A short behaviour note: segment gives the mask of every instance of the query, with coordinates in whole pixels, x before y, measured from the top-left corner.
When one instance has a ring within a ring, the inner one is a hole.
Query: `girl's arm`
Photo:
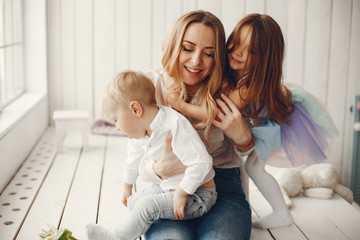
[[[229,98],[236,107],[241,111],[245,108],[248,103],[249,102],[244,99],[248,99],[248,90],[244,87],[240,88],[238,88],[234,90],[230,93]]]
[[[172,107],[181,113],[201,121],[206,121],[207,117],[203,112],[200,106],[188,103],[181,99],[179,99],[180,95],[178,92],[171,92],[167,93],[166,98],[168,102],[171,106]],[[248,97],[248,90],[244,87],[240,88],[238,88],[231,92],[229,96],[230,99],[240,111],[244,109],[248,103],[245,99],[249,98]],[[171,78],[168,75],[167,78]]]
[[[170,106],[178,111],[184,115],[186,115],[201,121],[205,120],[207,116],[203,113],[200,106],[195,105],[188,103],[187,103],[182,99],[180,99],[180,89],[178,85],[174,79],[165,72],[164,72],[163,76],[165,84],[166,101],[170,104]]]
[[[203,112],[200,106],[188,103],[181,99],[179,99],[180,95],[179,93],[173,92],[166,95],[166,98],[171,107],[172,107],[184,115],[191,116],[189,117],[202,121],[206,120],[206,116]]]
[[[202,111],[200,106],[188,103],[184,101],[179,101],[181,102],[178,104],[178,108],[179,109],[175,108],[176,109],[182,113],[187,115],[198,120],[199,120],[203,121],[207,119],[207,116]],[[247,103],[248,102],[243,99],[247,99],[247,95],[248,93],[247,89],[243,88],[239,88],[231,92],[229,96],[230,99],[240,111],[242,110],[246,107]],[[179,95],[179,94],[178,94],[177,99],[178,101]]]

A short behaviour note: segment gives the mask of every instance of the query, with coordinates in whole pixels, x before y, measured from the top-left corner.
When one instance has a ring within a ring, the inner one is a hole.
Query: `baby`
[[[158,219],[186,219],[197,218],[208,212],[216,202],[217,195],[213,178],[215,174],[212,165],[212,159],[198,134],[187,119],[176,111],[168,107],[157,105],[155,97],[155,89],[151,80],[142,73],[130,71],[126,71],[119,74],[105,89],[101,104],[101,111],[104,116],[115,123],[116,129],[124,132],[129,136],[128,149],[124,180],[123,203],[131,209],[131,215],[126,225],[120,226],[113,231],[96,224],[87,225],[88,240],[103,240],[136,239],[146,232],[154,221]],[[173,152],[186,167],[186,172],[164,179],[159,179],[150,187],[145,189],[140,192],[132,193],[132,189],[138,175],[142,176],[142,172],[146,171],[148,165],[161,158],[165,144],[165,140],[170,132],[172,136],[171,145]]]

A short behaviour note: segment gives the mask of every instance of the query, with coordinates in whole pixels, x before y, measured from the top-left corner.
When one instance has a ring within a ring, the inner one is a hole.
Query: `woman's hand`
[[[252,139],[252,135],[248,127],[248,125],[235,105],[228,97],[223,94],[221,94],[223,101],[219,99],[216,99],[219,109],[217,113],[217,117],[214,121],[213,124],[220,129],[230,138],[238,145],[247,145]]]
[[[167,178],[184,172],[186,168],[173,152],[172,149],[171,145],[172,137],[170,131],[165,140],[165,144],[162,157],[160,161],[154,162],[153,166],[153,170],[155,174],[159,176],[160,179],[165,179]]]

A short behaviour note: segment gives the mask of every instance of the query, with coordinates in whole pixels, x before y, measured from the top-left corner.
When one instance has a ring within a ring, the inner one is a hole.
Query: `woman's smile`
[[[197,74],[201,72],[202,70],[197,69],[186,66],[184,66],[189,72],[193,74]]]

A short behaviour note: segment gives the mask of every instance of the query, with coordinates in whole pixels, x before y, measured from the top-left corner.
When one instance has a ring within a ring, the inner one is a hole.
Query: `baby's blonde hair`
[[[130,102],[135,100],[144,106],[149,106],[157,104],[155,96],[155,88],[151,80],[147,76],[142,73],[133,71],[125,71],[118,74],[113,80],[109,82],[105,88],[102,96],[100,110],[101,108],[101,113],[104,117],[109,118],[109,114],[113,113],[120,107],[126,107]]]

